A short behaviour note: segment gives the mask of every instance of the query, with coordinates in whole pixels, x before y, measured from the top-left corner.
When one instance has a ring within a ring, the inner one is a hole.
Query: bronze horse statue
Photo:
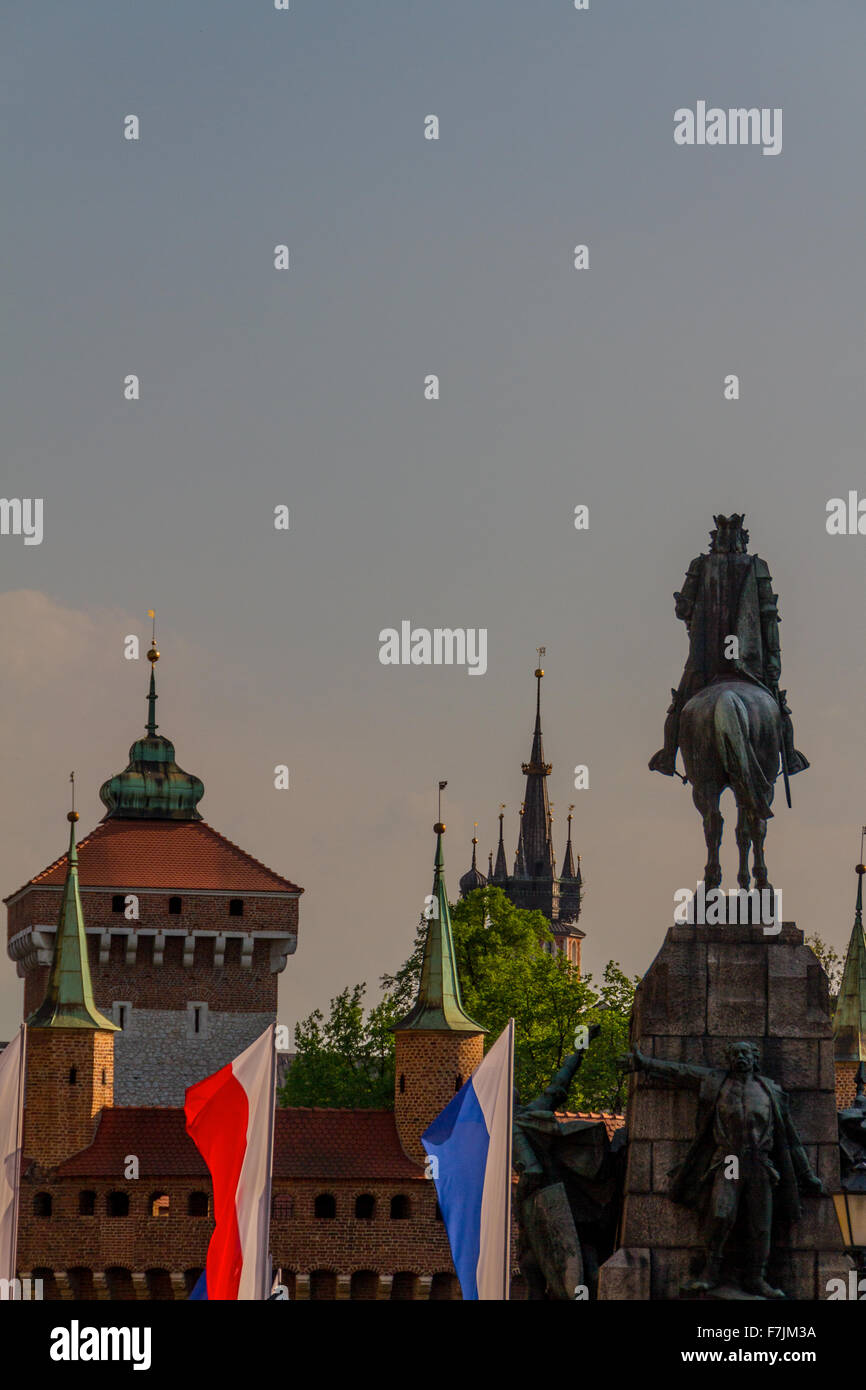
[[[763,853],[767,819],[771,819],[775,780],[779,772],[782,737],[781,711],[776,699],[764,686],[745,679],[721,679],[703,688],[683,705],[680,720],[680,747],[694,803],[702,817],[708,856],[705,868],[705,882],[707,889],[720,887],[722,876],[719,854],[724,821],[719,808],[721,793],[728,787],[734,792],[738,815],[735,835],[739,852],[738,884],[745,889],[750,887],[749,850],[753,850],[754,887],[772,890]]]

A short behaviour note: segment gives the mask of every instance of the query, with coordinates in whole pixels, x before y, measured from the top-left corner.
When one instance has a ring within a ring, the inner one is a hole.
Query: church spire
[[[499,820],[499,838],[495,864],[491,874],[491,881],[495,883],[505,883],[508,876],[506,857],[504,845],[503,825],[505,805],[500,803]]]
[[[186,772],[176,764],[174,745],[166,738],[157,734],[155,711],[157,696],[155,681],[155,665],[161,655],[155,643],[155,629],[152,644],[147,654],[151,667],[147,706],[146,737],[135,742],[130,749],[128,767],[104,783],[100,789],[100,798],[108,809],[103,819],[137,819],[202,820],[197,805],[204,793],[203,783],[195,776]]]
[[[446,827],[440,820],[433,826],[437,837],[432,894],[429,907],[430,912],[422,962],[421,976],[416,1001],[410,1013],[394,1026],[394,1031],[437,1031],[481,1033],[485,1031],[463,1011],[453,943],[450,913],[444,875],[443,835]]]
[[[854,923],[846,957],[834,1019],[834,1052],[836,1062],[866,1062],[866,936],[864,932],[862,912],[863,880],[866,866],[862,863],[856,867],[858,882]]]
[[[51,964],[43,1002],[26,1022],[29,1029],[84,1029],[117,1032],[117,1027],[96,1008],[93,996],[83,913],[79,892],[77,847],[75,841],[75,824],[80,817],[73,808],[66,816],[71,825],[66,874]]]
[[[465,898],[470,893],[478,888],[486,886],[487,880],[477,867],[477,830],[478,826],[476,822],[474,828],[476,833],[472,840],[472,860],[470,869],[460,878],[459,885],[461,898]]]
[[[540,706],[541,681],[545,671],[539,666],[535,671],[537,686],[536,716],[530,761],[521,765],[526,779],[524,810],[521,827],[521,840],[525,874],[531,878],[555,878],[555,867],[550,832],[550,810],[548,798],[547,781],[552,765],[545,762],[542,737]],[[539,659],[545,654],[546,648],[538,647]]]
[[[573,879],[577,877],[575,870],[572,842],[572,825],[574,804],[570,804],[567,820],[568,829],[567,832],[567,844],[561,874],[561,879]]]

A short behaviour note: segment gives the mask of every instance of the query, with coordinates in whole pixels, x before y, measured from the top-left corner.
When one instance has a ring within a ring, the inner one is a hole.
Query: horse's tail
[[[718,752],[738,802],[763,821],[773,817],[768,798],[771,788],[755,756],[751,745],[747,710],[741,699],[730,689],[721,692],[714,708],[714,722]]]

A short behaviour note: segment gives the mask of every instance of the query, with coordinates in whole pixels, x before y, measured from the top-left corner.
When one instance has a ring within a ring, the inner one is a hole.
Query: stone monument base
[[[794,923],[784,923],[778,935],[766,935],[760,925],[673,926],[635,995],[631,1043],[647,1056],[725,1069],[727,1045],[741,1039],[758,1045],[761,1071],[788,1094],[791,1115],[812,1167],[824,1183],[825,1195],[803,1195],[801,1220],[774,1229],[767,1280],[791,1299],[826,1299],[828,1280],[846,1276],[852,1262],[845,1256],[831,1195],[840,1190],[833,1045],[826,974]],[[682,1286],[702,1270],[704,1247],[698,1213],[671,1200],[669,1170],[685,1156],[695,1135],[697,1096],[694,1091],[671,1088],[652,1078],[632,1075],[627,1109],[628,1151],[620,1247],[599,1271],[599,1299],[659,1300],[708,1296],[682,1293]],[[726,1249],[720,1285],[738,1289],[744,1243],[736,1227]]]

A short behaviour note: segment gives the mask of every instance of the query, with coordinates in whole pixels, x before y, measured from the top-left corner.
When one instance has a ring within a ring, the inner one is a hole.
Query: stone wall
[[[223,1067],[252,1043],[275,1020],[275,1010],[254,1013],[211,1010],[198,1001],[194,982],[190,981],[189,999],[183,1009],[146,1009],[135,1007],[128,1011],[123,1031],[115,1035],[115,1064],[114,1103],[120,1106],[160,1105],[182,1107],[186,1088]],[[195,1007],[199,1008],[199,1033],[195,1032]]]

